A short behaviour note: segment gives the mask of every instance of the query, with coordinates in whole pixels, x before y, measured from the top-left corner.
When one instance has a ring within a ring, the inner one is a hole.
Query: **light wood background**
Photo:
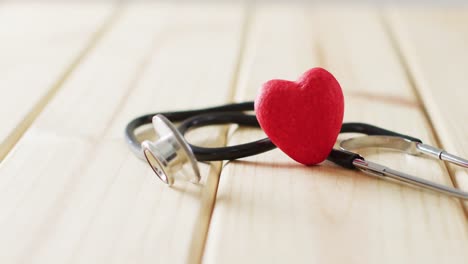
[[[179,181],[170,189],[157,180],[147,165],[133,156],[123,141],[123,128],[128,120],[143,113],[211,106],[234,101],[252,100],[263,82],[274,78],[295,79],[307,69],[320,65],[333,72],[342,85],[346,100],[345,120],[367,122],[414,136],[463,156],[468,157],[468,112],[465,101],[468,97],[468,8],[351,8],[286,5],[217,4],[213,3],[181,4],[144,2],[136,4],[115,4],[111,2],[63,4],[52,2],[45,4],[0,2],[0,11],[0,159],[0,263],[432,263],[466,263],[468,256],[468,237],[467,206],[455,199],[383,181],[337,167],[328,162],[310,168],[296,164],[278,150],[237,161],[201,164],[202,182],[198,185]],[[427,179],[468,190],[468,171],[428,159],[375,150],[361,153],[370,159]],[[221,127],[202,129],[189,135],[196,143],[213,145],[236,144],[265,136],[260,130]]]

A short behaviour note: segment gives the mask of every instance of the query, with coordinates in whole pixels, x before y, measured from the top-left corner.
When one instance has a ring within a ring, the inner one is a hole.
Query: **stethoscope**
[[[128,123],[125,132],[126,140],[133,152],[141,159],[147,161],[154,172],[166,185],[172,185],[176,174],[180,174],[195,183],[199,182],[200,174],[197,162],[228,160],[233,160],[262,153],[277,148],[268,137],[253,142],[232,146],[225,147],[209,148],[192,145],[186,141],[184,136],[189,130],[199,127],[212,125],[233,124],[249,127],[260,127],[255,115],[244,113],[254,110],[254,102],[244,102],[188,111],[166,112],[149,114],[138,117]],[[346,169],[358,169],[367,174],[383,179],[392,180],[435,191],[451,196],[463,199],[468,199],[468,192],[464,192],[456,188],[446,186],[404,173],[364,159],[360,154],[351,151],[366,148],[383,148],[400,151],[413,155],[423,154],[464,167],[468,169],[468,160],[458,157],[443,150],[423,143],[420,139],[363,123],[343,123],[340,133],[359,133],[367,135],[340,141],[340,149],[332,149],[326,159]],[[152,123],[157,139],[153,141],[146,140],[140,143],[135,133],[139,127]],[[173,122],[181,122],[176,129]]]

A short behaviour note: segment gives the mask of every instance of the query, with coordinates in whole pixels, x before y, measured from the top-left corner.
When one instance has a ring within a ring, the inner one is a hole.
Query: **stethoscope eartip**
[[[180,133],[168,119],[162,115],[155,115],[152,120],[153,127],[155,131],[157,140],[153,142],[148,140],[142,142],[141,147],[146,160],[156,175],[165,183],[170,186],[174,183],[175,175],[181,175],[184,179],[188,179],[197,184],[200,180],[200,174],[196,159],[190,147],[184,138]]]

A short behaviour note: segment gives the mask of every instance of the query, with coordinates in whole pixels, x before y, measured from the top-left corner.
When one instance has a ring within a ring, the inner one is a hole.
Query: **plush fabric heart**
[[[344,98],[340,85],[331,73],[321,68],[314,68],[304,73],[296,82],[281,80],[271,80],[264,84],[255,101],[255,110],[257,118],[262,128],[275,145],[297,162],[307,165],[317,164],[325,160],[334,146],[342,124],[344,111]]]

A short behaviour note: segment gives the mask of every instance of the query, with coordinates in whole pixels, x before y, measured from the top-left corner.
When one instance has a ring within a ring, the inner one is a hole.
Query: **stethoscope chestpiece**
[[[174,183],[174,176],[178,174],[187,179],[191,179],[192,182],[197,183],[200,179],[200,174],[196,159],[189,145],[174,125],[165,117],[159,114],[152,117],[152,122],[156,135],[157,140],[153,142],[148,140],[143,141],[141,145],[143,153],[148,163],[157,176],[165,183],[170,186]]]

